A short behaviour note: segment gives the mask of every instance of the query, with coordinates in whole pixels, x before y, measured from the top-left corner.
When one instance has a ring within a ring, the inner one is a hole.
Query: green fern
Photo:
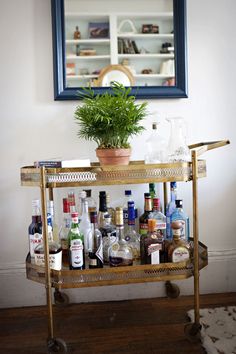
[[[103,94],[96,95],[91,87],[85,88],[77,94],[82,98],[83,105],[76,108],[75,114],[75,118],[79,126],[78,137],[88,140],[92,140],[96,142],[99,148],[126,148],[130,146],[128,139],[132,136],[139,134],[145,129],[143,126],[139,125],[147,113],[147,103],[137,104],[135,102],[135,96],[130,95],[131,88],[127,88],[117,82],[111,82],[111,90],[107,91]]]

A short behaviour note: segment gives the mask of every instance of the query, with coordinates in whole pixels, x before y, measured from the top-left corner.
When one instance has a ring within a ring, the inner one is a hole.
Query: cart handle
[[[206,151],[210,150],[224,146],[231,143],[230,142],[229,140],[221,140],[221,141],[203,142],[189,145],[189,148],[190,150],[195,149],[197,150],[197,155],[199,156],[206,152]]]

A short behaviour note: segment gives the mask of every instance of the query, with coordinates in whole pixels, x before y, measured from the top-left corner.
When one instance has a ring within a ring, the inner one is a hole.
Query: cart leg
[[[199,338],[200,336],[201,325],[200,322],[200,318],[199,285],[199,259],[198,242],[199,238],[198,215],[198,193],[197,189],[198,169],[197,153],[194,149],[192,152],[192,171],[193,177],[192,181],[193,191],[193,227],[194,249],[194,324],[187,324],[185,328],[185,333],[191,338],[195,337]]]

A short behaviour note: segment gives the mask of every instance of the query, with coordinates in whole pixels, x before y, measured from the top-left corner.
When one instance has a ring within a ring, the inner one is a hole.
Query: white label
[[[71,263],[72,267],[76,268],[81,267],[82,267],[84,263],[83,254],[83,245],[82,240],[78,239],[73,239],[75,240],[71,240],[70,252],[71,254]]]
[[[89,259],[89,265],[93,266],[97,266],[97,259]]]
[[[189,259],[190,257],[188,249],[184,247],[180,247],[176,248],[173,252],[172,257],[172,261],[173,263],[177,262],[181,262]]]
[[[35,247],[39,244],[42,243],[42,234],[36,233],[34,234],[29,234],[30,251],[30,255],[33,259],[35,257],[34,252]]]
[[[54,254],[49,254],[49,261],[50,269],[57,270],[61,270],[62,258],[62,251],[59,252]],[[45,258],[44,254],[35,254],[35,264],[38,266],[45,266]]]
[[[159,244],[152,244],[148,246],[148,255],[151,255],[151,264],[160,264],[160,253],[161,245]]]
[[[103,247],[102,242],[101,242],[97,250],[96,255],[100,260],[103,264]]]

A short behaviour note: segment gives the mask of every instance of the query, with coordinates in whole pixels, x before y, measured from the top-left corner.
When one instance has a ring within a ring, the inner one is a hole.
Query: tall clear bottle
[[[89,260],[89,268],[103,268],[103,248],[102,235],[98,228],[97,221],[97,212],[93,210],[90,214],[91,226],[91,249],[88,256]]]
[[[175,182],[170,182],[170,201],[167,206],[166,209],[166,225],[167,223],[166,232],[166,236],[167,240],[171,240],[172,239],[171,224],[171,216],[174,211],[176,207],[175,201],[177,198],[177,183]]]
[[[68,235],[69,253],[69,258],[70,268],[71,270],[78,269],[76,270],[81,270],[85,268],[85,258],[84,241],[84,237],[80,230],[79,231],[78,216],[78,212],[73,212],[75,213],[71,213],[71,227]]]
[[[80,229],[80,230],[84,236],[84,239],[85,253],[87,257],[89,250],[91,250],[91,241],[92,243],[91,236],[91,224],[90,217],[88,211],[88,203],[86,199],[87,198],[82,198],[82,202],[81,200],[82,206],[82,213],[79,225]]]
[[[109,264],[109,249],[112,244],[116,241],[116,228],[114,224],[112,224],[110,214],[106,214],[104,217],[103,223],[100,227],[99,229],[102,235],[103,249],[103,256],[104,264]]]
[[[59,230],[58,226],[56,222],[55,216],[54,205],[54,201],[52,200],[48,200],[47,203],[47,211],[51,216],[52,230],[53,236],[53,240],[57,242],[59,241]]]
[[[59,237],[62,249],[62,264],[67,267],[69,266],[69,258],[68,239],[68,234],[70,230],[71,225],[71,221],[70,206],[69,202],[67,198],[63,198],[63,222],[60,229],[59,233]]]
[[[189,232],[190,234],[189,225],[189,218],[183,209],[183,201],[179,199],[177,199],[176,201],[175,199],[176,207],[171,216],[171,223],[174,223],[172,222],[177,221],[181,223],[180,234],[180,238],[186,240],[184,241],[188,241],[189,239]]]
[[[131,248],[133,252],[133,259],[134,263],[138,264],[140,261],[140,235],[136,232],[135,227],[135,206],[133,201],[129,201],[128,204],[128,228],[126,232],[125,230],[125,239]]]
[[[29,249],[31,258],[34,258],[34,250],[36,246],[42,242],[42,224],[41,213],[40,202],[38,199],[34,199],[33,201],[32,199],[32,220],[28,228],[29,240]]]
[[[129,266],[133,264],[133,253],[131,247],[129,247],[127,242],[125,241],[124,236],[123,210],[123,208],[117,206],[116,211],[116,242],[112,244],[110,248],[109,249],[109,256],[110,266],[114,267],[123,266]]]
[[[97,204],[95,200],[92,196],[92,190],[90,189],[86,189],[84,190],[86,193],[86,199],[88,203],[88,209],[89,213],[93,211],[97,211]]]

